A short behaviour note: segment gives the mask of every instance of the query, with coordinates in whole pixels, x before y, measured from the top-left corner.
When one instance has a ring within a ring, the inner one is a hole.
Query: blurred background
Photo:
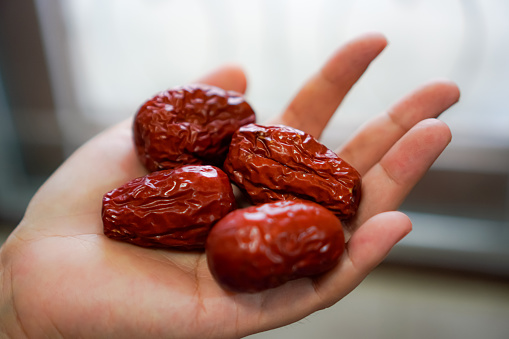
[[[281,111],[308,77],[316,71],[339,46],[362,33],[376,31],[386,35],[389,45],[349,94],[322,137],[324,143],[333,149],[346,139],[364,122],[416,87],[436,78],[449,78],[459,85],[462,95],[460,102],[441,117],[452,129],[453,141],[401,208],[412,217],[414,231],[398,245],[383,264],[357,290],[336,306],[289,327],[254,336],[258,338],[308,338],[320,328],[319,338],[336,338],[341,331],[351,338],[422,338],[426,337],[509,338],[509,106],[506,101],[509,94],[509,2],[502,0],[364,0],[350,1],[316,0],[311,1],[271,0],[248,1],[216,0],[163,1],[159,0],[0,0],[0,230],[7,235],[19,221],[32,195],[43,182],[77,147],[102,130],[134,114],[141,103],[160,90],[190,82],[224,63],[235,63],[244,67],[248,77],[247,99],[256,110],[260,123]]]

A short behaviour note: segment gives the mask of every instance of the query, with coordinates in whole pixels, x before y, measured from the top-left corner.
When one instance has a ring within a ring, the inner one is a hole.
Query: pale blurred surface
[[[333,147],[344,139],[351,130],[373,115],[385,109],[397,99],[415,87],[435,78],[448,78],[457,82],[462,91],[462,101],[443,118],[451,123],[457,145],[509,147],[509,115],[504,103],[509,85],[509,68],[506,61],[509,57],[509,24],[506,19],[509,5],[506,1],[439,1],[360,0],[355,2],[326,0],[304,1],[283,0],[243,1],[226,0],[154,1],[126,0],[107,1],[72,0],[59,2],[64,33],[55,34],[54,14],[47,1],[39,1],[45,39],[54,55],[60,50],[66,55],[69,70],[61,69],[62,61],[55,57],[50,67],[55,83],[73,90],[74,106],[61,107],[59,118],[65,126],[64,137],[72,144],[89,138],[90,131],[75,122],[78,118],[90,125],[102,128],[133,114],[143,100],[163,89],[191,81],[217,66],[229,62],[238,63],[246,69],[249,81],[248,97],[255,108],[261,121],[280,111],[308,77],[319,68],[333,51],[350,39],[367,32],[377,31],[386,35],[390,44],[350,94],[324,136],[324,141]],[[467,165],[475,166],[476,161],[464,160]],[[63,98],[64,103],[69,104],[69,98]],[[509,169],[507,161],[503,170]]]

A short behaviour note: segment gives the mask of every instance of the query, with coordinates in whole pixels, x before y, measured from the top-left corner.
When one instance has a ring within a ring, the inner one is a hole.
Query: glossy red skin
[[[302,131],[285,126],[271,126],[267,127],[254,124],[250,124],[240,128],[233,137],[228,155],[224,164],[223,168],[233,182],[246,193],[253,204],[259,204],[273,201],[303,199],[316,202],[332,211],[341,219],[348,219],[355,215],[361,198],[361,177],[357,170],[310,135]]]
[[[104,196],[102,214],[104,229],[104,234],[110,238],[127,242],[146,247],[173,248],[188,250],[204,248],[205,241],[211,227],[219,220],[236,207],[233,193],[230,181],[224,172],[214,166],[184,166],[174,170],[167,170],[155,172],[143,177],[135,179],[118,188],[111,191]]]
[[[225,289],[236,292],[256,292],[279,286],[293,279],[316,276],[333,268],[338,262],[345,248],[343,231],[340,220],[331,212],[318,204],[307,201],[280,201],[237,210],[227,215],[212,228],[206,243],[206,251],[209,268],[216,281]]]
[[[143,104],[137,113],[133,125],[134,141],[139,159],[149,171],[175,168],[183,165],[196,164],[209,164],[221,166],[227,153],[232,135],[239,127],[255,121],[255,114],[253,110],[241,94],[233,91],[226,91],[216,87],[196,84],[178,87],[161,92]]]

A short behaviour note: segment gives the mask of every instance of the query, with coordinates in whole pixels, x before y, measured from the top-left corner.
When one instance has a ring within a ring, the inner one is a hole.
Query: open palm
[[[2,301],[4,316],[0,329],[14,336],[24,334],[30,337],[116,337],[235,338],[288,324],[335,303],[357,286],[383,259],[394,245],[411,230],[411,222],[404,214],[394,211],[451,140],[448,126],[435,118],[459,99],[458,88],[450,82],[437,81],[420,88],[363,126],[337,153],[363,174],[363,198],[357,216],[347,227],[348,237],[346,251],[337,267],[322,277],[296,280],[274,289],[254,294],[237,294],[224,291],[213,280],[207,266],[205,254],[143,248],[111,240],[102,235],[101,204],[103,194],[146,172],[137,160],[133,146],[130,121],[124,122],[95,137],[72,155],[41,188],[31,201],[23,220],[2,248]],[[290,103],[287,109],[270,123],[281,123],[301,129],[318,137],[346,94],[372,61],[386,47],[386,40],[380,35],[372,34],[358,38],[339,49],[316,75],[309,80]],[[245,92],[246,81],[241,69],[226,66],[199,81],[240,92]]]

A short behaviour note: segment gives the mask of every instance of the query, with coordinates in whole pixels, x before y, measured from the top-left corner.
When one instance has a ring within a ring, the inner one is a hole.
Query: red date
[[[102,217],[104,228],[104,234],[110,238],[127,242],[146,247],[164,247],[188,250],[204,248],[206,238],[212,226],[219,220],[235,208],[235,199],[230,182],[226,174],[216,167],[210,166],[184,166],[174,170],[166,170],[155,172],[143,177],[138,178],[106,194],[103,199]]]
[[[210,164],[217,166],[221,166],[226,156],[233,133],[241,126],[255,122],[255,113],[239,92],[226,91],[216,87],[203,85],[187,85],[161,92],[143,104],[137,113],[133,125],[134,141],[139,159],[149,171],[175,168],[184,165]]]
[[[218,283],[226,289],[237,292],[255,292],[279,286],[290,280],[319,275],[333,268],[339,260],[345,248],[343,231],[341,222],[333,213],[318,204],[307,201],[279,201],[237,210],[229,214],[217,223],[212,229],[207,240],[206,249],[208,264],[211,272]]]
[[[233,182],[246,193],[253,204],[259,204],[272,201],[301,199],[313,201],[331,210],[341,219],[351,218],[356,212],[361,196],[361,176],[354,168],[310,135],[302,131],[284,126],[274,126],[266,127],[254,124],[250,124],[240,128],[233,137],[228,155],[223,168]]]

